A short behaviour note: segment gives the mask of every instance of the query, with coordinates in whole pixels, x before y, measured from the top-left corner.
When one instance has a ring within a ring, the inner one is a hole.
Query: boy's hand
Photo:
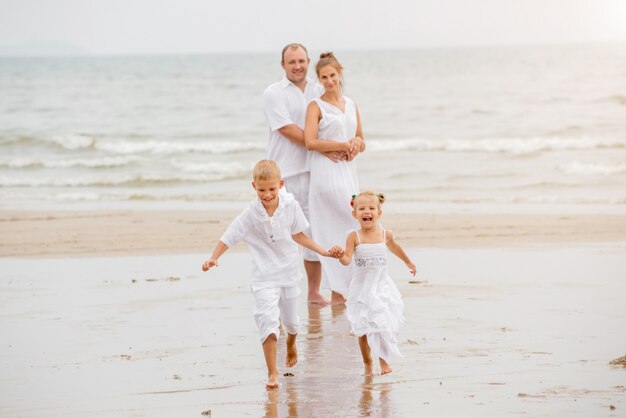
[[[209,259],[211,260],[205,261],[202,266],[202,270],[206,272],[207,271],[211,268],[215,266],[218,266],[218,264],[217,260],[213,259]]]
[[[339,246],[335,245],[329,251],[330,256],[336,258],[341,258],[344,254],[344,250]]]
[[[410,274],[413,276],[417,275],[416,274],[416,266],[411,262],[407,263],[406,264],[409,269]]]

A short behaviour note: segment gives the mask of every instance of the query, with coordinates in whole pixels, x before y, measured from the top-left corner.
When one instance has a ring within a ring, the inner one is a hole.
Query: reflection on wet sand
[[[297,366],[289,370],[294,376],[281,376],[281,386],[279,390],[268,391],[265,406],[265,417],[356,416],[391,416],[392,408],[388,400],[392,385],[388,383],[376,383],[377,376],[363,377],[363,370],[356,337],[350,334],[350,327],[346,315],[345,305],[326,307],[308,305],[308,318],[304,323],[298,338],[300,360]]]
[[[374,377],[370,375],[364,376],[364,380],[362,385],[361,396],[358,403],[359,417],[388,417],[392,416],[392,410],[389,398],[390,400],[391,383],[387,382],[376,384],[374,382]],[[379,393],[378,396],[378,403],[375,402],[375,393],[378,388]]]
[[[297,384],[294,383],[293,379],[287,379],[283,386],[279,389],[275,390],[267,390],[267,400],[265,404],[265,413],[264,418],[297,417],[298,417],[298,408],[299,404],[298,399],[298,393]],[[286,406],[286,411],[285,408],[280,407],[284,405]],[[284,398],[283,402],[280,398]]]

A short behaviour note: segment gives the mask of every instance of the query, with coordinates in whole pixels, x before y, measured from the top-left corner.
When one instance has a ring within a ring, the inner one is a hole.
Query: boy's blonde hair
[[[253,177],[253,181],[273,180],[276,179],[280,180],[282,178],[279,166],[275,161],[271,160],[259,160],[255,165],[252,173]]]
[[[355,210],[357,198],[366,196],[371,197],[375,197],[378,203],[378,209],[382,209],[382,205],[385,201],[386,197],[384,193],[376,193],[373,191],[369,190],[365,190],[355,195],[352,195],[352,198],[350,202],[351,205]]]

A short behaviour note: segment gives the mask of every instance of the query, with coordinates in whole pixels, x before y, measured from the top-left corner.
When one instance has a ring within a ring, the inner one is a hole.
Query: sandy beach
[[[626,335],[622,331],[626,313],[622,299],[626,291],[626,216],[616,215],[423,215],[389,214],[383,219],[389,228],[394,228],[418,267],[418,277],[412,278],[398,260],[391,259],[390,271],[405,300],[407,323],[400,335],[402,358],[393,363],[394,373],[365,379],[356,345],[342,308],[310,308],[302,298],[300,308],[299,363],[292,369],[281,368],[281,390],[266,392],[262,353],[250,309],[252,298],[248,289],[249,256],[243,245],[224,255],[218,269],[202,274],[200,264],[233,214],[228,212],[3,212],[0,217],[1,253],[0,263],[1,417],[49,417],[294,416],[439,416],[493,417],[514,416],[551,417],[623,416],[626,409],[626,369],[608,363],[626,353]],[[280,362],[284,361],[284,346],[280,344]]]
[[[28,211],[0,211],[0,257],[51,257],[100,255],[175,254],[210,251],[238,211],[52,211],[46,212]],[[614,214],[438,214],[392,213],[384,212],[383,219],[384,226],[395,231],[400,241],[407,247],[428,247],[451,248],[512,246],[534,244],[549,244],[626,241],[626,215]]]

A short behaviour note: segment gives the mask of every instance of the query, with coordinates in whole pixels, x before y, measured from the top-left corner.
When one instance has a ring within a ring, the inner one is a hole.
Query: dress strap
[[[354,230],[354,231],[356,235],[356,244],[358,244],[359,246],[360,242],[360,238],[359,234],[357,230]]]
[[[383,243],[387,244],[386,243],[386,229],[382,228],[383,234]]]

